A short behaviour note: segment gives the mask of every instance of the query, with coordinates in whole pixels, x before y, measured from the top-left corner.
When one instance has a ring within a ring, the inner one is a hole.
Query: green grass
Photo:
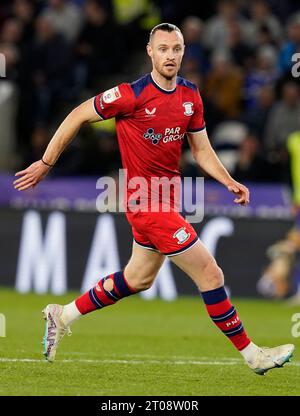
[[[21,295],[3,288],[0,292],[0,312],[7,316],[7,338],[0,338],[0,395],[95,395],[102,396],[125,395],[189,395],[193,396],[214,395],[300,395],[300,347],[296,351],[293,362],[280,369],[272,370],[262,377],[255,374],[244,364],[239,353],[235,351],[231,344],[210,321],[201,300],[196,298],[184,298],[168,303],[160,300],[144,301],[138,297],[128,298],[113,306],[86,316],[74,324],[72,337],[64,338],[57,353],[57,360],[52,365],[43,360],[41,340],[44,332],[44,322],[41,318],[41,309],[48,303],[68,303],[78,294],[72,293],[62,297],[29,295]],[[233,299],[249,335],[258,345],[274,346],[283,343],[294,343],[299,345],[299,339],[291,336],[291,317],[293,313],[300,312],[300,308],[292,308],[281,302]]]

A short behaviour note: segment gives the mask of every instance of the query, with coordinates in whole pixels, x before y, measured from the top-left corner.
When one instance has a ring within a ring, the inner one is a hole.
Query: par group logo
[[[160,139],[161,139],[162,135],[163,134],[159,134],[161,133],[156,134],[153,128],[150,128],[144,133],[143,137],[146,139],[150,139],[154,145],[158,144]]]

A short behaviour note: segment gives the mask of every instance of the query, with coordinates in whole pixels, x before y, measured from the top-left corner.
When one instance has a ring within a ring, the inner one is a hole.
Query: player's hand
[[[46,176],[50,169],[51,168],[46,165],[40,160],[35,162],[25,169],[16,173],[15,176],[19,176],[21,177],[13,182],[15,189],[22,191],[35,186]]]
[[[227,185],[227,189],[231,192],[233,193],[238,197],[234,199],[234,202],[243,206],[249,204],[250,199],[250,195],[249,191],[247,187],[233,180],[233,181],[228,184]]]

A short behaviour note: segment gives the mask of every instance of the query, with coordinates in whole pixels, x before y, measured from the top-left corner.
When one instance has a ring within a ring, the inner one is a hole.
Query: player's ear
[[[148,43],[146,47],[147,52],[148,56],[152,58],[152,49],[150,43]]]

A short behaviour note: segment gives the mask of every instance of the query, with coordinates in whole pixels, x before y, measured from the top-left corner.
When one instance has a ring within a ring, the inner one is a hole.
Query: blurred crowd
[[[6,77],[0,78],[0,123],[7,128],[0,133],[0,169],[18,169],[41,157],[55,129],[71,109],[83,100],[124,81],[130,82],[151,69],[145,50],[150,28],[163,21],[175,23],[180,27],[185,38],[186,50],[180,74],[198,85],[204,102],[206,124],[212,144],[223,162],[238,181],[290,183],[290,159],[288,142],[290,135],[300,130],[300,79],[296,70],[297,58],[296,53],[300,51],[300,5],[298,0],[223,0],[204,2],[156,0],[0,0],[0,52],[6,57]],[[113,122],[108,121],[83,127],[52,173],[58,175],[108,175],[120,167],[120,160]],[[183,175],[198,176],[199,172],[185,143],[182,161]],[[2,111],[1,106],[10,110]]]

